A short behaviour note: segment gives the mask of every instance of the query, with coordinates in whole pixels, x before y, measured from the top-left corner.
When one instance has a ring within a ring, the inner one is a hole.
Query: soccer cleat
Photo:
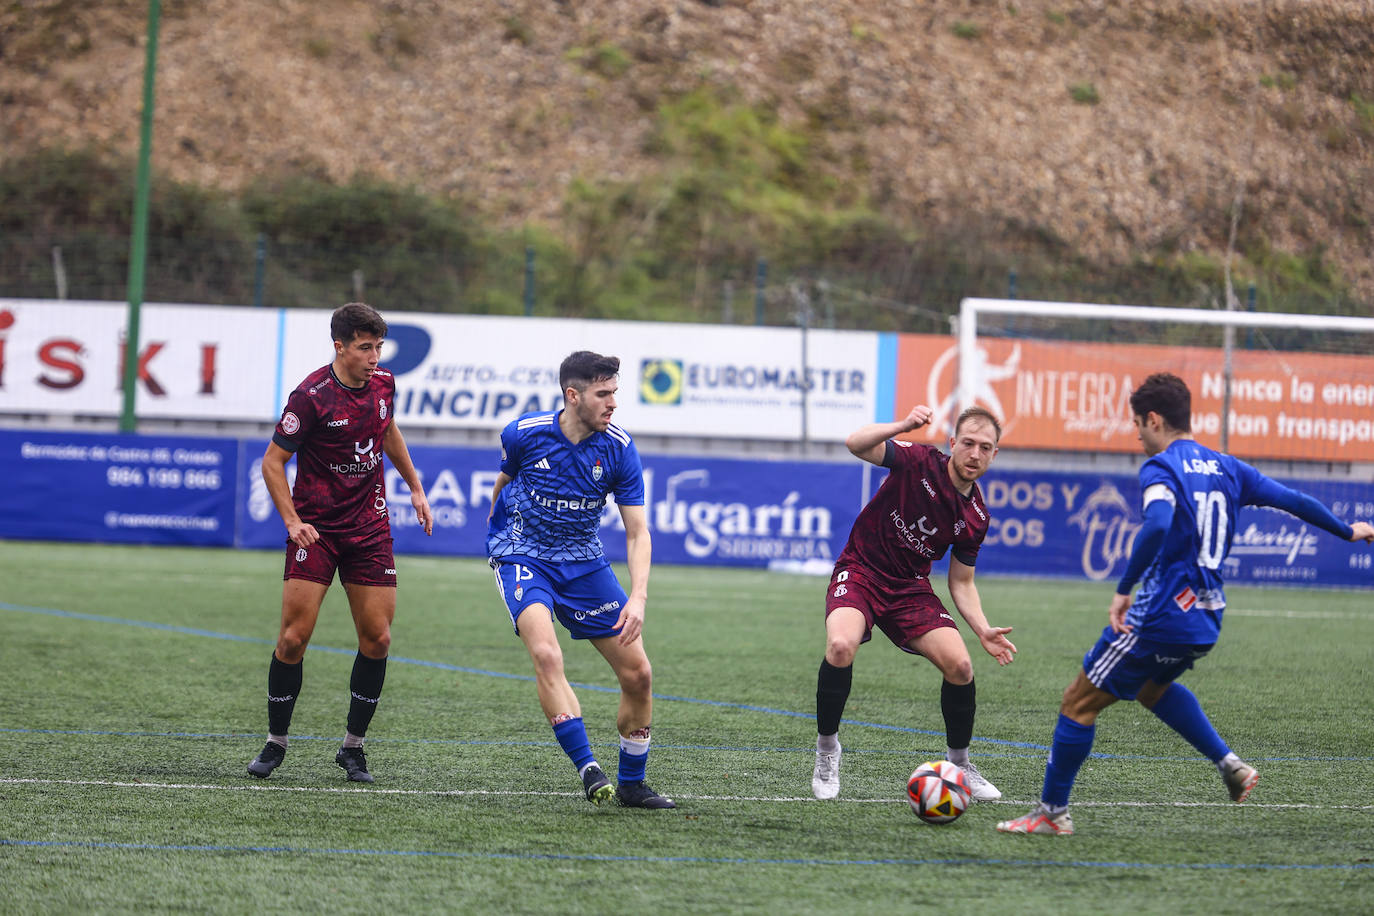
[[[840,789],[839,776],[840,762],[842,754],[842,748],[837,744],[834,753],[828,753],[817,751],[813,772],[812,787],[814,797],[822,800],[833,799],[837,797]]]
[[[1244,802],[1259,780],[1259,775],[1256,769],[1240,760],[1235,765],[1223,771],[1222,776],[1232,800],[1237,803]]]
[[[365,753],[361,747],[341,747],[336,756],[336,764],[346,771],[348,780],[366,783],[372,783],[374,779],[367,769]]]
[[[1037,805],[1032,811],[1022,817],[997,823],[996,828],[998,832],[1014,834],[1067,836],[1073,834],[1074,830],[1071,818],[1067,810],[1052,818],[1043,805]]]
[[[620,783],[615,792],[616,800],[622,807],[656,809],[670,809],[676,807],[675,803],[670,799],[658,794],[643,781]]]
[[[1001,798],[1002,794],[995,786],[980,773],[971,761],[959,767],[963,772],[970,791],[971,799],[985,801],[995,800]]]
[[[614,791],[610,781],[597,764],[592,763],[582,773],[582,778],[587,801],[599,806],[611,797]]]
[[[249,775],[263,779],[267,778],[283,761],[287,749],[282,745],[272,741],[268,741],[261,752],[248,764],[247,769]]]

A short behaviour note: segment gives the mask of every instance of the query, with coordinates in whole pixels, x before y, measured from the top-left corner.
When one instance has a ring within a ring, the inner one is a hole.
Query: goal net
[[[1005,443],[1016,448],[1052,451],[1140,454],[1129,407],[1129,393],[1150,373],[1169,370],[1184,379],[1192,393],[1192,430],[1199,442],[1256,463],[1282,463],[1294,474],[1330,474],[1367,479],[1374,468],[1374,319],[1369,318],[1011,300],[964,299],[959,318],[957,405],[983,404],[1003,419]]]

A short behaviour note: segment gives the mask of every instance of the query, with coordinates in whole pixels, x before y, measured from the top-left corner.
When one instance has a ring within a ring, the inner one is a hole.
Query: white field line
[[[0,777],[0,785],[52,785],[165,790],[247,792],[279,792],[332,795],[345,794],[433,797],[582,797],[580,792],[554,792],[527,790],[434,790],[246,784],[242,785],[159,783],[120,781]],[[1155,802],[1133,801],[1108,802],[1076,801],[1074,807],[1128,808],[1133,807],[1220,808],[1241,807],[1229,802]],[[679,800],[777,803],[820,803],[810,796],[758,796],[700,795],[673,793],[672,797]],[[1283,810],[1374,810],[1374,805],[1333,805],[1302,803],[1288,804],[1263,804],[1247,802],[1243,808]],[[895,804],[905,800],[901,798],[841,798],[824,804]],[[1000,799],[995,801],[979,801],[978,805],[995,804],[1025,807],[1035,805],[1033,800]]]

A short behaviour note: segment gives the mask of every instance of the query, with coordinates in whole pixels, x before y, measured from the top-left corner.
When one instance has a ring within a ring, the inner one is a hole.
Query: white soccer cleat
[[[1222,776],[1232,800],[1237,803],[1243,803],[1259,780],[1259,775],[1256,769],[1238,759],[1234,765],[1222,771]]]
[[[842,749],[837,743],[834,753],[817,752],[813,773],[812,788],[814,797],[821,800],[835,799],[838,795],[840,787],[839,780],[839,772]]]
[[[982,801],[996,800],[1002,797],[1002,792],[980,773],[971,761],[960,767],[964,774],[972,799]]]
[[[1071,818],[1067,810],[1052,818],[1042,804],[1037,806],[1032,811],[1021,817],[997,823],[996,828],[998,832],[1014,834],[1067,836],[1073,834],[1074,830]]]

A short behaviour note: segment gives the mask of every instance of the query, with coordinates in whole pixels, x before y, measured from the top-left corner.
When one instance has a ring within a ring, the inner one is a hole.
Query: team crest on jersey
[[[600,460],[597,459],[593,468],[592,469],[592,475],[595,480],[599,481],[603,474],[603,469]]]
[[[384,399],[379,399],[379,419],[385,420],[387,416],[387,407]]]
[[[293,435],[300,430],[300,421],[297,415],[290,411],[286,411],[282,416],[281,425],[283,432],[287,435]]]

